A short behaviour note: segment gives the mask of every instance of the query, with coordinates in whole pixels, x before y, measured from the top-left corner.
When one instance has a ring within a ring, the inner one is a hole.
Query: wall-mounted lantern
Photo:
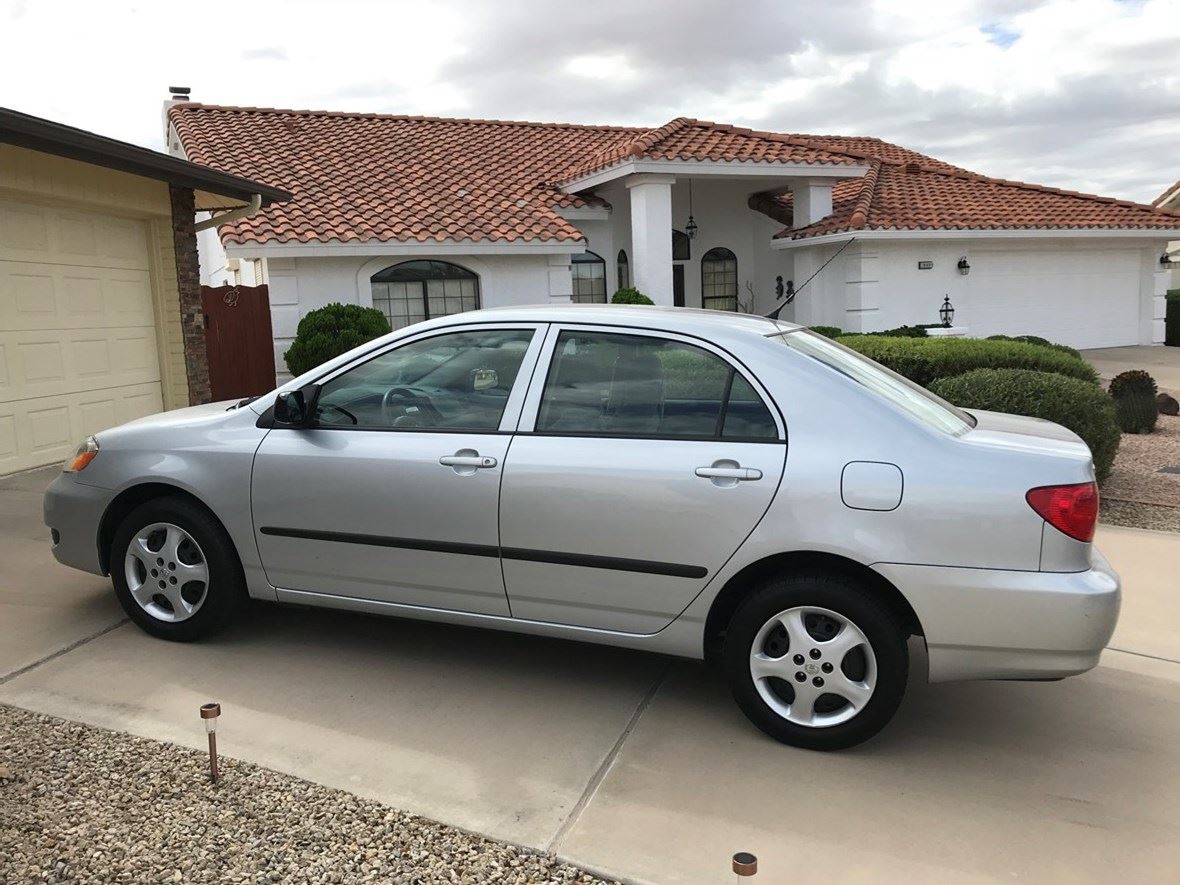
[[[949,299],[949,295],[944,296],[944,301],[938,313],[941,323],[944,328],[951,328],[955,310]]]
[[[970,268],[967,257],[963,256],[958,260],[957,267],[960,274],[965,276],[969,274]]]
[[[782,299],[785,291],[783,277],[779,274],[776,278],[775,294],[776,292],[776,302]]]
[[[689,216],[685,228],[685,232],[689,239],[694,239],[698,231],[698,226],[693,217],[693,195],[692,182],[690,178],[689,183]]]
[[[1168,252],[1165,250],[1161,255],[1159,261],[1160,265],[1166,267],[1171,265],[1172,260]]]

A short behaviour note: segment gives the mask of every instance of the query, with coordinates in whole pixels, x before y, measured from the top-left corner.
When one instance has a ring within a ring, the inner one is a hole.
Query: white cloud
[[[632,0],[600,0],[593,4],[554,4],[548,0],[422,2],[211,0],[187,8],[171,3],[9,2],[0,6],[0,104],[159,148],[161,104],[168,85],[190,85],[197,100],[215,103],[659,125],[677,114],[795,132],[842,132],[877,135],[982,172],[1146,200],[1180,175],[1172,159],[1180,150],[1180,0],[906,0],[845,0],[826,4],[757,0],[720,6],[713,0],[637,3]]]

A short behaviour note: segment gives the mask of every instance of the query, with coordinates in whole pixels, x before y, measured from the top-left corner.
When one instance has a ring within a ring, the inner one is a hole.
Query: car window
[[[317,403],[316,420],[319,426],[417,430],[454,430],[493,431],[498,429],[503,411],[534,331],[529,329],[466,331],[440,335],[408,343],[345,372],[324,384]]]
[[[963,434],[974,425],[974,419],[966,413],[911,381],[862,355],[822,335],[805,330],[793,330],[773,337],[778,341],[842,374],[898,407],[913,417],[934,428],[955,435]]]
[[[770,411],[748,381],[727,362],[702,348],[662,338],[609,333],[563,331],[558,338],[540,403],[536,431],[562,434],[704,439],[718,438],[776,440],[779,434]]]

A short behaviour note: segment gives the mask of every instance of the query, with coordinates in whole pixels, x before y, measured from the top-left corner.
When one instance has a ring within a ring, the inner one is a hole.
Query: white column
[[[793,226],[797,228],[812,224],[832,213],[832,184],[831,180],[802,179],[792,182],[791,187],[793,198]]]
[[[672,212],[671,187],[676,179],[663,175],[639,175],[628,179],[626,183],[630,193],[632,232],[632,250],[631,263],[633,286],[658,305],[673,306],[672,263]]]

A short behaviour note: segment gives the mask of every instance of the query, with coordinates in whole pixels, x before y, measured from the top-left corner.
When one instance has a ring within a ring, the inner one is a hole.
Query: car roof
[[[581,304],[566,303],[487,308],[448,316],[424,323],[420,327],[451,325],[470,322],[530,322],[595,324],[628,326],[685,333],[705,337],[720,333],[770,335],[801,328],[796,325],[753,314],[664,306]]]

